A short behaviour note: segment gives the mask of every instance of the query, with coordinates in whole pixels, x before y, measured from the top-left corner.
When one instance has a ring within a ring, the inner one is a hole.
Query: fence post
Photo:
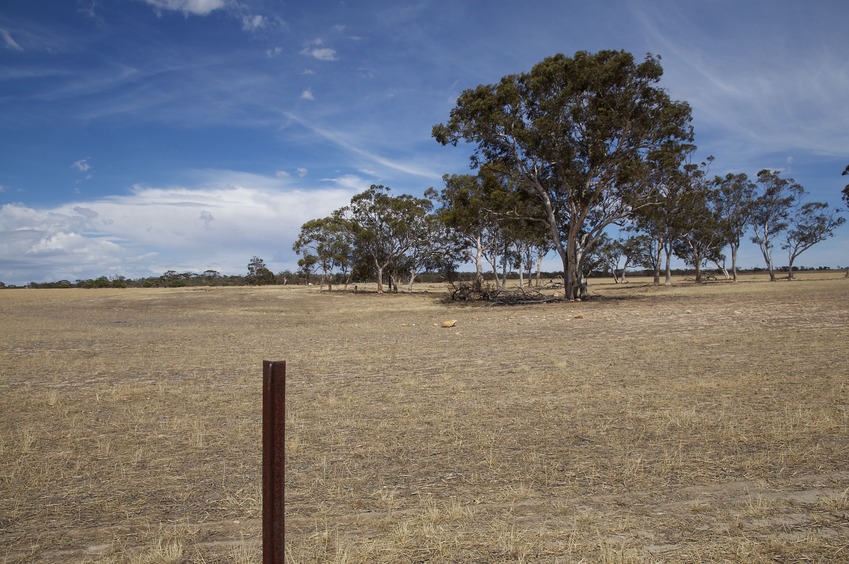
[[[284,484],[285,474],[285,361],[263,361],[263,450],[262,463],[263,507],[263,564],[282,564],[284,560],[285,544]]]

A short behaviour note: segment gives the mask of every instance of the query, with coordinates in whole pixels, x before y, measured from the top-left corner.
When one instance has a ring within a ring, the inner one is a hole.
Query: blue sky
[[[244,274],[250,256],[260,255],[274,272],[297,267],[291,246],[302,224],[348,203],[352,195],[375,183],[418,195],[429,187],[442,188],[441,175],[468,171],[468,149],[441,146],[431,138],[432,125],[446,121],[460,91],[530,68],[548,55],[622,48],[641,58],[649,52],[661,55],[665,73],[660,85],[692,106],[699,158],[716,156],[711,173],[745,172],[753,177],[762,168],[778,169],[807,187],[809,198],[840,206],[840,191],[849,179],[840,175],[849,160],[849,6],[844,0],[762,1],[717,0],[479,1],[79,0],[3,0],[0,17],[0,280],[8,284],[122,275],[133,278],[159,275],[168,270]],[[798,265],[849,265],[849,228],[843,226],[836,237],[801,255]],[[743,267],[763,264],[753,244],[740,251]],[[776,263],[787,263],[783,251],[776,250]]]

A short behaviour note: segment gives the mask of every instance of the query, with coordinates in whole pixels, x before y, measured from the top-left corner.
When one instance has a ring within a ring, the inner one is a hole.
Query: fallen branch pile
[[[549,295],[533,289],[518,289],[516,290],[499,292],[492,300],[492,305],[517,305],[537,303],[550,303],[563,301],[563,297]]]
[[[564,301],[562,297],[545,294],[536,289],[524,288],[512,290],[502,290],[488,286],[477,288],[470,284],[460,284],[452,287],[447,301],[471,301],[488,302],[492,305],[516,305],[536,303],[547,303]]]

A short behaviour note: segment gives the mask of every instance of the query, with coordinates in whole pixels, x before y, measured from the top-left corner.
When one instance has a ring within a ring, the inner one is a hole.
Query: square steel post
[[[284,507],[285,453],[285,361],[263,361],[263,454],[262,458],[263,506],[263,564],[283,564],[285,555],[285,520]]]

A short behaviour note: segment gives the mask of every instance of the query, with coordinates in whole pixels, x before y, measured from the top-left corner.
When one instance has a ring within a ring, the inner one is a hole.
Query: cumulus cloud
[[[281,54],[282,52],[282,48],[278,46],[274,46],[276,47],[266,50],[266,56],[269,58],[273,58]]]
[[[338,60],[337,53],[335,49],[324,47],[322,39],[315,39],[307,44],[302,50],[301,54],[312,57],[321,61],[334,61]]]
[[[70,167],[81,172],[88,172],[91,168],[90,164],[88,163],[88,159],[82,159],[73,163]]]
[[[309,219],[324,216],[347,204],[355,192],[342,183],[328,183],[328,187],[308,190],[289,187],[289,179],[223,171],[210,171],[193,187],[159,187],[137,186],[127,195],[70,203],[47,209],[37,209],[21,204],[7,204],[0,207],[0,280],[8,284],[22,284],[33,281],[71,280],[118,274],[134,278],[161,274],[169,269],[198,272],[211,268],[226,273],[241,273],[248,258],[254,255],[263,256],[274,271],[296,268],[297,258],[285,242],[295,240],[302,224]]]
[[[303,91],[301,95],[301,99],[309,101],[313,101],[316,99],[315,98],[310,88],[308,88]]]
[[[303,178],[308,174],[308,169],[302,167],[297,169],[297,172],[300,177]]]
[[[330,48],[313,48],[307,50],[307,54],[319,60],[324,61],[334,61],[338,60],[335,49]]]
[[[175,11],[180,11],[187,15],[195,15],[204,16],[214,11],[225,7],[225,0],[143,0],[158,11],[164,10]]]

